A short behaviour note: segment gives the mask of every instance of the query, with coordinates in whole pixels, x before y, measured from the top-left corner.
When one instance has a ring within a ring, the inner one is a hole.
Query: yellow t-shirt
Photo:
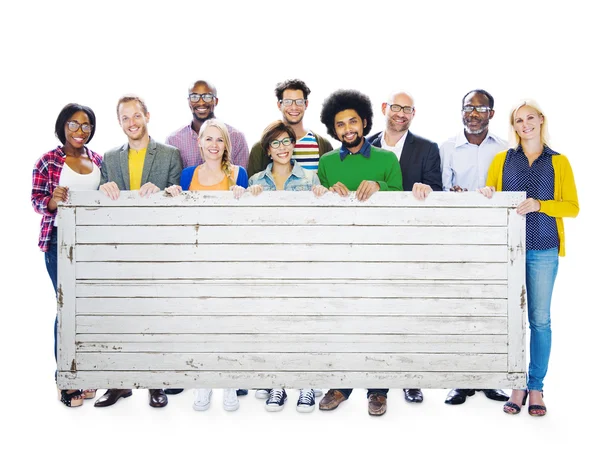
[[[146,152],[147,148],[136,150],[129,147],[128,156],[129,167],[130,181],[130,190],[139,190],[141,186],[142,176]]]

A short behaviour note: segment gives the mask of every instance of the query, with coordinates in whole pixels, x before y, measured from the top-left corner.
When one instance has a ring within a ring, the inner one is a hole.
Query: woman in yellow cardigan
[[[571,167],[566,157],[552,150],[547,144],[548,138],[546,118],[536,103],[530,99],[519,103],[511,112],[510,121],[513,131],[514,147],[495,156],[488,172],[486,187],[478,190],[486,196],[491,197],[494,191],[525,191],[528,198],[517,206],[517,213],[526,216],[526,281],[528,312],[530,331],[530,361],[528,374],[527,389],[513,390],[510,400],[504,405],[504,412],[518,415],[528,396],[530,400],[528,411],[531,416],[542,416],[546,414],[546,407],[543,400],[543,381],[547,371],[551,345],[550,309],[552,292],[558,267],[558,256],[565,255],[565,241],[563,217],[576,217],[579,211],[577,192]]]

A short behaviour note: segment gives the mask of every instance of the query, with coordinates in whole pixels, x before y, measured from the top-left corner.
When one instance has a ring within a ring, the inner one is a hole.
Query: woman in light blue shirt
[[[248,190],[256,196],[263,191],[285,190],[290,191],[312,191],[319,197],[328,190],[320,184],[317,174],[309,174],[292,158],[296,139],[293,129],[282,121],[278,120],[270,124],[263,132],[260,142],[263,150],[272,160],[264,171],[255,174],[250,178]]]
[[[292,157],[296,140],[293,128],[281,121],[274,121],[264,130],[260,142],[263,150],[272,160],[264,171],[254,174],[249,180],[248,190],[255,196],[265,191],[274,191],[278,190],[293,191],[312,191],[316,196],[320,196],[329,191],[320,184],[317,174],[311,174],[305,171]],[[266,398],[266,411],[281,411],[287,399],[285,388],[274,388],[272,389],[258,389],[255,397]],[[321,395],[322,391],[313,389],[301,389],[296,409],[300,412],[311,412],[315,406],[315,395]]]

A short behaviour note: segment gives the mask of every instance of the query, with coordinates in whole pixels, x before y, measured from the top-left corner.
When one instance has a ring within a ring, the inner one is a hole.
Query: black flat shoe
[[[165,394],[170,395],[174,395],[179,394],[185,390],[181,388],[166,388],[168,389],[164,389]]]
[[[497,401],[507,401],[509,400],[509,396],[501,390],[497,389],[482,389],[484,390],[481,390],[489,400],[490,399]]]
[[[168,398],[163,389],[149,389],[149,406],[154,407],[160,408],[166,406],[168,402]]]
[[[96,400],[94,404],[95,407],[106,407],[114,405],[120,398],[126,398],[132,395],[132,389],[108,389],[103,396]]]
[[[452,389],[448,394],[445,403],[452,405],[458,405],[462,404],[466,401],[467,397],[473,396],[475,393],[475,389]]]
[[[414,388],[410,389],[403,389],[404,393],[405,400],[408,402],[415,403],[419,403],[423,402],[423,395],[421,389]]]

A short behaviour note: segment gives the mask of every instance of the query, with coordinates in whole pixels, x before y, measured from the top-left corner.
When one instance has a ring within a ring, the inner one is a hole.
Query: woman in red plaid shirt
[[[101,156],[88,149],[85,145],[94,137],[96,121],[94,112],[88,107],[72,103],[65,106],[58,115],[55,125],[55,134],[62,144],[42,156],[34,165],[31,199],[35,211],[42,215],[41,228],[39,239],[39,247],[44,252],[46,267],[56,294],[57,288],[57,222],[56,218],[58,203],[68,201],[69,190],[97,190],[100,182],[100,168],[102,161]],[[60,399],[67,407],[81,406],[84,399],[95,398],[95,390],[60,390]],[[54,347],[55,359],[57,354],[57,318],[54,327]]]

